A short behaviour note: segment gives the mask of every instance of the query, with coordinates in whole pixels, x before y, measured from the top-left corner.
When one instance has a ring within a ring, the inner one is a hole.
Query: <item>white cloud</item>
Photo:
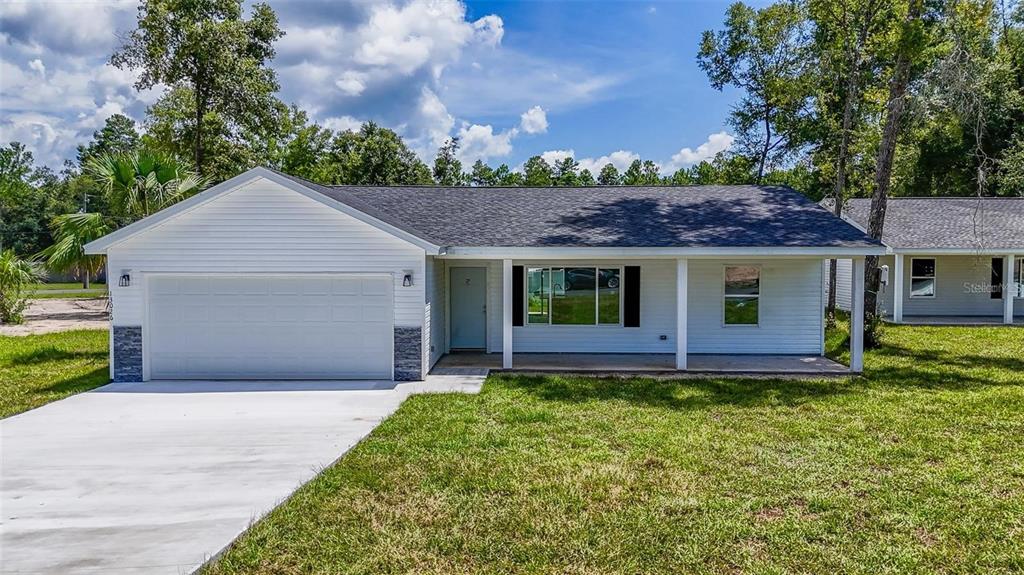
[[[620,173],[625,171],[633,161],[640,159],[640,155],[632,151],[618,150],[607,155],[596,158],[584,158],[579,160],[580,165],[580,169],[587,169],[596,177],[604,166],[610,163],[615,166]]]
[[[564,150],[552,150],[546,151],[540,154],[541,158],[551,166],[553,167],[555,163],[569,157],[575,157],[575,152],[571,149]]]
[[[344,115],[344,116],[333,117],[327,118],[322,122],[323,126],[334,131],[345,131],[349,130],[358,131],[364,122],[361,121],[351,116]]]
[[[485,162],[492,158],[508,156],[512,151],[512,139],[518,135],[518,130],[514,127],[503,132],[495,133],[491,125],[464,124],[459,130],[458,135],[460,147],[458,152],[459,158],[464,164],[471,164],[479,159]]]
[[[345,94],[351,96],[358,96],[366,89],[366,80],[367,74],[360,72],[350,70],[345,72],[335,81],[335,85]]]
[[[29,62],[29,68],[37,73],[41,76],[45,76],[46,69],[44,64],[41,59],[36,58]]]
[[[620,172],[624,172],[633,161],[640,159],[639,154],[631,151],[619,150],[609,154],[595,158],[586,157],[577,159],[580,171],[587,169],[596,177],[604,166],[609,163],[613,164]],[[564,150],[551,150],[543,152],[540,156],[550,165],[567,157],[573,157],[575,160],[575,151],[571,149]]]
[[[504,35],[503,20],[496,15],[492,14],[483,17],[473,22],[474,33],[477,41],[494,48],[500,43]]]
[[[685,147],[671,157],[670,161],[664,166],[665,170],[673,172],[681,168],[689,167],[706,160],[710,161],[719,153],[728,150],[735,140],[734,136],[724,131],[709,135],[706,141],[698,146],[695,150]]]
[[[545,110],[539,105],[531,108],[521,115],[521,121],[520,125],[523,131],[530,134],[545,133],[548,127],[548,123]]]

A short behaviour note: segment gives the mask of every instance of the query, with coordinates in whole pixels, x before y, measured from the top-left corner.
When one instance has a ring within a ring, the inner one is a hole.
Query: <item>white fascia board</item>
[[[172,218],[190,211],[224,194],[235,190],[257,179],[262,178],[273,182],[379,229],[433,254],[442,251],[439,246],[315,191],[295,181],[261,167],[256,167],[162,210],[85,245],[84,250],[86,254],[105,254],[109,248]]]
[[[871,255],[885,255],[887,249],[883,246],[854,248],[822,247],[759,248],[755,247],[691,248],[657,247],[493,247],[449,247],[442,257],[452,259],[568,259],[591,258],[671,258],[685,257],[696,258],[747,257],[796,257],[837,258],[860,257]]]
[[[890,253],[916,256],[919,255],[925,256],[936,255],[989,255],[998,256],[1010,254],[1014,254],[1019,255],[1024,254],[1024,247],[1018,247],[1016,248],[909,248],[891,248]]]

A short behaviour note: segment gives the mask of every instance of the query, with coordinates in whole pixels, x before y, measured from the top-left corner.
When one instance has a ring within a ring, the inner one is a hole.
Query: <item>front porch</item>
[[[681,375],[686,374],[730,374],[792,376],[828,376],[847,375],[851,373],[848,367],[825,357],[810,355],[753,355],[689,354],[686,372],[676,370],[676,354],[614,354],[592,353],[513,353],[512,368],[502,369],[502,354],[478,352],[452,352],[442,357],[435,366],[433,370],[476,369],[485,369],[520,372],[640,373]]]

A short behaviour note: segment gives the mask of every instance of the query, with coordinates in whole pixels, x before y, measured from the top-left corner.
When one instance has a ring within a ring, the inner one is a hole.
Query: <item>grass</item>
[[[88,290],[82,289],[82,282],[56,282],[52,283],[39,283],[31,285],[32,292],[29,299],[68,299],[91,298],[101,297],[107,294],[106,284],[103,282],[92,282]],[[66,293],[70,290],[77,290],[72,293]],[[63,293],[47,293],[49,292],[65,292]]]
[[[528,375],[491,376],[479,396],[433,395],[412,397],[362,443],[243,535],[205,574],[409,573],[1011,573],[1024,568],[1024,328],[886,327],[883,347],[867,354],[864,378],[825,381],[601,379]],[[829,333],[829,354],[842,357],[843,335]]]
[[[82,289],[82,282],[54,282],[52,283],[42,283],[32,284],[31,289],[43,291],[48,290],[69,290]],[[105,290],[106,286],[104,282],[90,282],[90,289],[98,289]]]
[[[0,417],[7,417],[71,395],[94,388],[109,382],[108,363],[108,333],[104,330],[82,330],[40,335],[18,336],[0,336]]]

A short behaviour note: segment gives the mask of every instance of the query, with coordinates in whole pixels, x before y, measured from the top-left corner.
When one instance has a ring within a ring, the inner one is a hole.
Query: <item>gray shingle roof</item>
[[[790,188],[766,186],[669,186],[647,187],[605,186],[572,188],[532,187],[504,188],[493,187],[373,186],[325,186],[292,178],[319,192],[441,246],[480,247],[874,247],[878,245],[859,230]]]
[[[882,242],[894,248],[903,249],[954,248],[977,249],[1024,249],[1024,198],[892,198],[888,200]],[[843,214],[866,229],[869,219],[870,199],[848,199]]]

